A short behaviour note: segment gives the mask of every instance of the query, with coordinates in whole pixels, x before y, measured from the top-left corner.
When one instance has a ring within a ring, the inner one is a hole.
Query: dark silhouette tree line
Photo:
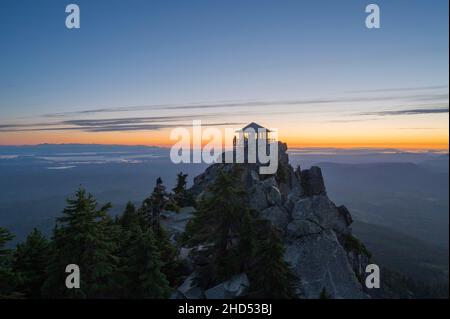
[[[235,174],[222,172],[203,198],[196,202],[187,188],[187,175],[182,173],[177,174],[177,183],[170,194],[159,177],[152,192],[137,209],[130,201],[121,215],[113,218],[109,215],[110,204],[99,206],[92,194],[80,189],[67,201],[67,205],[56,222],[50,240],[35,228],[23,242],[18,244],[15,249],[6,248],[8,242],[15,236],[5,229],[0,227],[0,298],[167,298],[189,273],[185,265],[177,257],[177,245],[204,245],[208,247],[204,252],[205,263],[198,270],[197,281],[202,287],[207,288],[236,274],[246,271],[251,281],[251,297],[289,298],[294,296],[295,280],[283,258],[283,246],[279,235],[271,224],[257,218],[257,213],[245,206],[245,194]],[[162,210],[173,210],[194,204],[198,209],[179,242],[172,242],[160,222]],[[80,273],[80,289],[68,289],[65,284],[67,274],[64,269],[70,264],[79,265]]]

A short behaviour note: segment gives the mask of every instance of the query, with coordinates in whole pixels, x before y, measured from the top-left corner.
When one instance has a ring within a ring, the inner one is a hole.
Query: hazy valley
[[[291,163],[294,167],[299,164],[304,169],[314,164],[322,168],[329,196],[338,205],[347,205],[355,221],[352,227],[355,233],[373,253],[376,260],[390,268],[421,280],[433,282],[448,281],[448,231],[449,215],[448,186],[449,182],[448,167],[448,154],[431,153],[411,153],[389,150],[378,150],[292,149],[289,154]],[[176,174],[181,171],[188,174],[189,183],[206,168],[206,164],[186,165],[175,165],[170,162],[167,149],[150,147],[107,146],[89,145],[43,145],[27,147],[0,147],[0,225],[11,230],[17,236],[14,242],[21,241],[35,226],[49,236],[56,217],[66,205],[65,199],[81,186],[93,193],[100,202],[112,201],[113,206],[112,213],[121,213],[129,200],[138,204],[151,192],[155,179],[160,176],[170,190],[174,185]]]

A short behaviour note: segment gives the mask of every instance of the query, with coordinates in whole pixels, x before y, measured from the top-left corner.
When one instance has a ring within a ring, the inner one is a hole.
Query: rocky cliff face
[[[294,169],[289,163],[286,144],[279,143],[279,167],[276,175],[258,175],[258,164],[215,164],[207,168],[205,172],[194,179],[194,184],[190,191],[197,197],[207,196],[207,188],[214,180],[220,170],[231,171],[240,165],[240,178],[247,191],[248,205],[258,211],[261,218],[267,219],[282,233],[286,250],[285,259],[292,267],[295,273],[300,279],[298,294],[300,298],[319,298],[324,289],[331,298],[368,298],[363,289],[363,278],[365,267],[368,263],[370,255],[365,248],[352,234],[351,228],[352,218],[348,210],[343,206],[338,207],[328,198],[320,167],[312,167],[306,170]]]

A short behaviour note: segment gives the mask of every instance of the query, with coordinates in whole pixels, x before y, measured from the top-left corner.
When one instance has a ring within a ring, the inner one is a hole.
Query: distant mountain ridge
[[[328,188],[333,197],[338,198],[349,205],[356,219],[362,222],[388,227],[399,232],[422,240],[429,243],[443,247],[448,247],[449,203],[448,193],[449,189],[449,174],[440,170],[430,169],[427,165],[410,163],[381,163],[359,164],[323,163],[319,163],[328,182]]]

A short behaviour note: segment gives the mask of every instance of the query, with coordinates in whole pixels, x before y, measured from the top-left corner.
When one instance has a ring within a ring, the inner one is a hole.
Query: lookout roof
[[[263,129],[267,131],[268,132],[270,132],[270,130],[254,122],[252,122],[246,126],[238,131],[246,131],[248,129],[252,129],[256,132],[258,132],[259,129]]]

